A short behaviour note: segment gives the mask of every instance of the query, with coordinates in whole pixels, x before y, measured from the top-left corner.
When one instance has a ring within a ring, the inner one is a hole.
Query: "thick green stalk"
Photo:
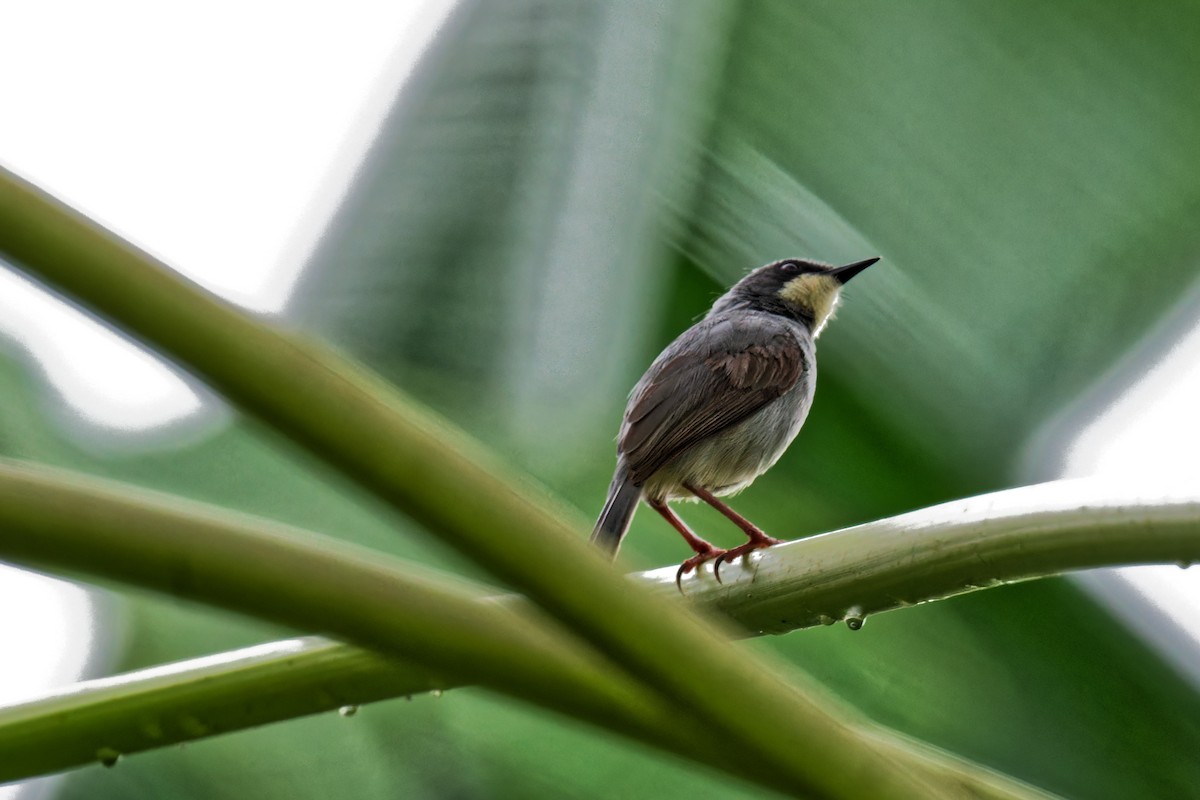
[[[743,777],[756,762],[723,764],[720,743],[702,731],[684,726],[670,706],[557,627],[527,603],[518,609],[414,574],[414,568],[381,554],[294,529],[177,499],[130,491],[75,475],[0,461],[0,558],[34,568],[117,581],[221,607],[299,628],[316,629],[422,667],[432,686],[477,684],[607,728],[706,763],[716,763]],[[749,776],[768,786],[800,790],[804,785],[791,777],[760,769]],[[93,741],[68,729],[60,747],[78,757],[80,745]],[[120,702],[101,711],[101,720],[110,722],[123,713]],[[205,731],[218,730],[218,720],[198,717]],[[115,739],[101,746],[106,753],[123,752]],[[350,655],[350,667],[360,669],[360,656]],[[415,674],[406,666],[405,681]],[[178,723],[185,731],[196,724]]]
[[[80,683],[0,709],[0,784],[110,760],[118,757],[316,713],[440,688],[431,671],[320,637],[304,637]]]
[[[1142,563],[1189,563],[1200,560],[1200,503],[1189,497],[1145,498],[1122,486],[1093,481],[1063,481],[986,495],[795,542],[761,553],[752,568],[755,591],[744,591],[751,576],[731,564],[723,585],[703,578],[689,582],[689,599],[708,609],[718,609],[747,630],[778,630],[782,622],[801,628],[833,620],[840,609],[857,606],[865,615],[982,588],[1076,569]],[[320,637],[306,637],[77,685],[0,711],[0,783],[88,764],[103,750],[132,753],[291,718],[451,686],[446,677]],[[665,594],[674,594],[673,568],[640,575]],[[908,579],[902,601],[894,584]]]
[[[777,546],[754,555],[753,561],[723,566],[719,584],[708,573],[684,582],[683,588],[691,600],[724,613],[748,631],[776,633],[846,620],[855,626],[870,615],[984,588],[1078,570],[1112,566],[1200,563],[1200,493],[1155,493],[1152,497],[1122,482],[1086,479],[1053,482],[981,495]],[[642,575],[666,596],[676,591],[674,567]]]
[[[0,750],[13,765],[31,747],[30,762],[66,766],[167,744],[175,737],[208,735],[278,718],[279,713],[325,710],[331,703],[364,702],[393,679],[399,694],[434,686],[478,683],[609,728],[770,787],[803,794],[804,783],[749,756],[731,758],[719,731],[694,726],[572,637],[561,633],[522,598],[486,599],[415,577],[393,559],[300,531],[192,503],[46,469],[0,464],[0,557],[56,571],[117,580],[297,626],[316,627],[404,660],[395,668],[367,660],[367,686],[344,684],[363,677],[364,655],[348,647],[308,642],[313,664],[296,655],[282,665],[273,653],[252,653],[227,668],[202,661],[193,675],[185,664],[171,673],[109,680],[96,687],[0,711]],[[846,736],[882,751],[954,796],[964,787],[984,798],[1032,798],[1040,795],[1007,779],[910,743],[848,711],[844,716]],[[244,709],[246,693],[273,698],[252,715]],[[346,671],[342,684],[330,683],[334,669]],[[149,731],[140,723],[147,718],[162,720]]]
[[[1141,498],[1124,487],[1093,481],[1065,481],[986,495],[803,540],[763,552],[753,568],[755,592],[744,591],[749,576],[730,571],[723,586],[704,579],[689,583],[689,599],[710,611],[718,608],[739,624],[758,631],[783,619],[803,628],[833,619],[831,612],[852,602],[876,612],[1072,569],[1147,563],[1188,563],[1200,560],[1200,502],[1186,497]],[[104,749],[132,753],[338,708],[452,686],[443,675],[319,637],[305,637],[81,684],[0,711],[0,783],[84,765]],[[639,575],[667,594],[676,594],[672,568]],[[920,588],[908,586],[902,602],[895,593],[894,581],[915,575]],[[557,669],[557,662],[546,661],[543,670]]]
[[[723,734],[738,753],[751,754],[817,796],[859,798],[865,789],[875,797],[922,798],[952,796],[950,788],[935,789],[891,755],[863,747],[844,720],[846,711],[810,681],[788,685],[773,668],[732,648],[715,630],[676,605],[663,603],[615,573],[584,543],[582,532],[564,520],[536,490],[506,477],[511,471],[461,434],[369,373],[322,347],[272,328],[222,302],[127,243],[5,170],[0,173],[0,252],[24,269],[179,363],[238,405],[312,452],[530,598],[703,725]]]

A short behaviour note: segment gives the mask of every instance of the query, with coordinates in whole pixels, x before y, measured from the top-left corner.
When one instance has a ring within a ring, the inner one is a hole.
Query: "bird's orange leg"
[[[770,536],[705,489],[686,483],[685,487],[699,498],[713,507],[736,525],[749,537],[750,541],[740,546],[724,551],[715,557],[714,574],[720,581],[719,573],[720,567],[723,563],[742,557],[755,550],[765,548],[783,541]]]
[[[679,568],[676,575],[676,584],[682,593],[681,580],[683,575],[692,571],[701,564],[723,556],[727,551],[716,547],[698,536],[668,507],[665,501],[661,500],[647,499],[648,504],[668,521],[682,536],[691,548],[695,551],[696,555],[684,561]]]

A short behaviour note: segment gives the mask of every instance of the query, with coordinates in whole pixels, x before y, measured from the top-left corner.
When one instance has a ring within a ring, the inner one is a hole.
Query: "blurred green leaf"
[[[1200,88],[1196,41],[1200,17],[1189,2],[1167,2],[1135,11],[1120,3],[895,4],[872,2],[847,10],[821,3],[747,3],[737,31],[706,184],[689,248],[725,283],[749,265],[798,248],[833,261],[880,253],[886,262],[850,289],[842,317],[822,343],[824,359],[866,407],[925,442],[924,460],[946,460],[953,469],[1001,476],[1034,426],[1085,387],[1132,345],[1195,278],[1200,229],[1188,222],[1200,208],[1200,160],[1195,157],[1200,115],[1187,99]]]
[[[653,355],[737,275],[766,259],[794,253],[833,261],[882,254],[884,262],[850,287],[840,317],[821,340],[821,385],[810,421],[786,459],[738,500],[738,507],[780,535],[798,535],[1008,483],[1030,432],[1112,366],[1194,281],[1200,205],[1199,9],[1179,0],[1136,6],[1113,2],[837,4],[760,0],[739,4],[514,2],[462,4],[404,93],[312,262],[302,316],[476,433],[505,449],[589,512],[600,508],[624,394]],[[1196,693],[1072,587],[1040,582],[879,618],[856,634],[840,628],[783,637],[774,645],[880,720],[1071,796],[1106,798],[1193,796],[1199,779]],[[447,698],[426,717],[399,703],[362,717],[278,727],[123,765],[73,781],[76,796],[242,796],[253,780],[256,795],[323,796],[331,784],[364,798],[424,780],[442,745],[457,764],[412,791],[428,797],[550,794],[540,777],[507,766],[561,738],[559,725],[465,706],[448,722]],[[172,455],[104,461],[74,452],[41,418],[26,384],[4,396],[0,449],[124,477],[406,550],[359,497],[244,426]],[[620,774],[628,787],[699,786],[711,796],[733,796],[729,787],[685,782],[677,764],[629,756],[625,748],[598,742],[584,752],[556,748],[555,796],[598,796],[614,788],[600,776]],[[131,664],[197,654],[260,638],[221,617],[138,600]],[[683,548],[661,522],[640,514],[627,547],[629,561],[653,567],[681,557]],[[381,760],[308,758],[347,729],[367,727]],[[724,522],[684,509],[723,536]]]
[[[718,48],[701,41],[700,52],[723,53],[717,93],[673,85],[658,101],[664,115],[699,123],[682,132],[680,149],[703,154],[693,192],[661,187],[645,216],[684,220],[685,232],[671,240],[684,259],[646,256],[637,284],[626,284],[623,264],[608,267],[616,293],[593,296],[609,325],[641,325],[640,342],[591,328],[611,354],[599,359],[583,351],[563,376],[585,374],[608,406],[565,436],[547,436],[544,444],[566,468],[539,473],[586,508],[598,509],[613,455],[595,442],[614,433],[624,393],[653,355],[745,269],[784,254],[801,254],[836,262],[880,254],[885,262],[848,289],[842,313],[823,338],[820,385],[814,412],[791,453],[741,498],[738,507],[779,535],[803,534],[1010,483],[1024,443],[1043,421],[1111,367],[1194,281],[1200,232],[1191,222],[1200,208],[1200,110],[1190,100],[1200,86],[1197,9],[1178,1],[1135,10],[1116,3],[970,5],[869,3],[857,6],[761,1],[737,5],[712,34],[726,38]],[[782,649],[882,719],[1069,794],[1092,797],[1185,796],[1198,776],[1189,753],[1200,743],[1188,713],[1170,711],[1195,702],[1195,693],[1071,587],[1039,584],[907,612],[853,635],[843,629],[781,638]],[[406,241],[348,206],[340,223],[354,234],[329,238],[317,269],[350,246],[392,252]],[[683,548],[659,520],[637,517],[626,558],[642,567],[681,558]],[[893,691],[876,677],[929,661],[936,640],[937,675],[915,672],[906,682],[970,700],[945,713],[922,692]],[[372,168],[355,198],[393,217],[402,189]],[[443,59],[478,65],[467,32],[443,40]],[[332,295],[364,293],[328,267],[313,277]],[[410,108],[408,118],[384,136],[397,147],[429,121]],[[537,348],[515,342],[492,355],[511,364],[537,360]],[[358,319],[358,343],[395,326],[385,314]],[[439,299],[441,320],[477,319],[475,305]],[[1081,673],[1097,702],[1086,711],[1048,698],[1076,698]],[[684,514],[732,541],[733,534],[716,515],[685,509]],[[460,413],[468,421],[487,413],[492,397],[479,391]],[[1020,691],[999,695],[991,688],[996,669],[1019,678]],[[1135,748],[1136,769],[1095,756],[1098,751]],[[1126,700],[1136,695],[1144,724],[1132,742]],[[1121,652],[1120,670],[1095,669],[1094,652]],[[560,290],[546,299],[524,295],[507,309],[521,315],[529,304],[554,305]],[[606,160],[609,172],[636,170],[639,164],[616,153]],[[1035,727],[1067,744],[1051,753],[1032,732]],[[637,135],[617,117],[609,134],[621,142]],[[650,295],[658,312],[628,318]],[[571,262],[557,268],[585,275],[593,264]],[[576,334],[569,323],[543,333],[546,338]],[[626,369],[623,379],[606,377],[614,359]],[[466,176],[470,195],[491,188]],[[395,169],[404,162],[380,153],[372,156]],[[503,445],[497,429],[479,429],[480,434]],[[608,223],[600,213],[576,225]]]

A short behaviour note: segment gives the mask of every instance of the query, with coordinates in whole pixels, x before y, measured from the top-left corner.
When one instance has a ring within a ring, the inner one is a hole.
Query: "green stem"
[[[531,606],[497,603],[418,576],[394,559],[335,540],[183,500],[127,490],[59,471],[0,463],[0,558],[51,571],[113,580],[241,612],[301,629],[318,629],[419,666],[432,686],[477,684],[601,726],[705,763],[715,763],[769,786],[799,790],[796,780],[766,771],[753,774],[754,761],[724,764],[721,745],[712,737],[683,725],[669,705],[549,622]],[[70,733],[61,747],[75,756],[96,758],[93,740]],[[120,703],[102,710],[102,721],[122,714]],[[218,731],[218,721],[199,716],[204,730]],[[349,654],[351,665],[358,669],[361,656]],[[123,752],[109,741],[105,752]],[[412,667],[406,667],[405,681],[413,679]],[[16,763],[4,747],[7,763]]]
[[[1149,496],[1122,483],[1088,479],[1053,482],[987,494],[780,545],[754,554],[751,562],[723,566],[721,584],[706,574],[684,582],[683,588],[692,601],[722,612],[748,631],[778,633],[875,614],[994,586],[1085,569],[1143,564],[1200,564],[1200,498],[1195,494]],[[676,592],[674,567],[642,574],[662,596]]]
[[[195,504],[46,469],[0,464],[0,556],[26,565],[117,580],[300,627],[318,627],[404,660],[395,666],[346,646],[311,641],[281,663],[275,652],[234,655],[227,665],[206,661],[168,671],[103,681],[99,685],[0,711],[0,751],[15,771],[25,762],[64,768],[100,758],[261,723],[286,716],[375,699],[375,692],[406,694],[433,686],[478,683],[619,732],[767,786],[801,794],[804,787],[788,774],[778,774],[753,757],[729,758],[720,732],[689,725],[656,697],[556,628],[520,598],[484,599],[413,577],[389,558],[300,531]],[[914,746],[852,713],[845,714],[846,734],[865,752],[879,750],[949,792],[968,785],[978,797],[1029,798],[1038,794],[1005,778]],[[246,710],[245,695],[271,700]],[[148,732],[140,722],[148,718],[162,721]],[[8,773],[0,765],[0,780],[27,774]],[[863,783],[864,796],[873,796],[874,786]]]
[[[371,652],[317,637],[304,637],[77,684],[0,710],[0,784],[65,770],[108,759],[326,711],[440,688],[440,683],[429,670],[392,660]]]
[[[1147,563],[1188,563],[1200,560],[1200,502],[1184,497],[1156,497],[1153,503],[1121,486],[1092,481],[1065,481],[986,495],[779,546],[759,555],[753,567],[755,592],[743,591],[744,574],[730,564],[723,585],[706,579],[689,582],[689,599],[710,611],[718,609],[746,629],[779,631],[778,622],[806,627],[833,619],[839,610],[855,604],[874,613],[987,587],[1077,569]],[[93,763],[103,750],[132,753],[339,708],[450,687],[444,676],[326,639],[305,637],[81,684],[0,710],[0,783]],[[676,593],[672,567],[639,576],[666,594]],[[902,602],[894,584],[909,578],[913,583],[905,586]]]

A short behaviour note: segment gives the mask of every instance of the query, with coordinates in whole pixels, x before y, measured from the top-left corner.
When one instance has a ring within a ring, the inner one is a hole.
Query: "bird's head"
[[[806,324],[815,336],[830,318],[837,305],[841,288],[849,280],[880,259],[873,258],[838,267],[802,259],[790,258],[773,262],[752,271],[730,289],[713,307],[713,312],[735,308],[742,308],[771,312],[795,318]]]

